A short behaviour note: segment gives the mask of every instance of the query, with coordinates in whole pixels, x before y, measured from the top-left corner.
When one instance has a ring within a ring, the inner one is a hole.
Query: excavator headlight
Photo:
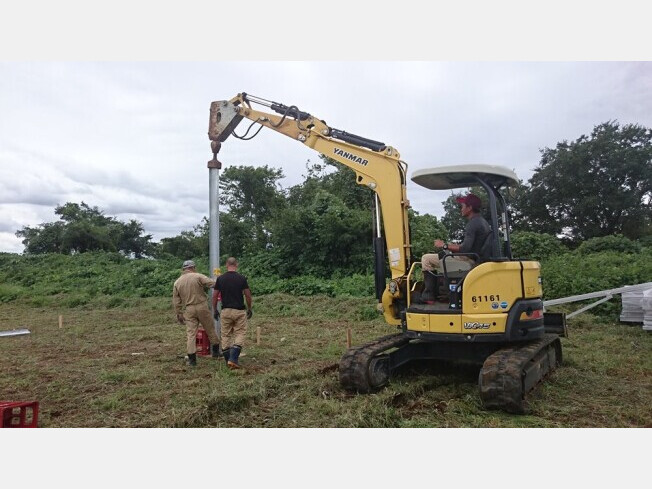
[[[393,280],[391,280],[388,285],[388,289],[391,294],[396,294],[399,288],[398,285],[397,281]]]

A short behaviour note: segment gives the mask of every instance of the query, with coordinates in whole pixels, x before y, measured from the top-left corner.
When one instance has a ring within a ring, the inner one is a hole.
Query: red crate
[[[38,419],[39,403],[36,401],[25,402],[5,401],[0,401],[0,428],[37,428]]]
[[[196,341],[197,354],[201,356],[207,356],[211,355],[211,345],[210,340],[206,332],[203,328],[199,328],[197,332]]]

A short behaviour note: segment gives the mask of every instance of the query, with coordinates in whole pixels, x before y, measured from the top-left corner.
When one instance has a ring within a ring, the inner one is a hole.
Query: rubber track
[[[561,345],[559,337],[553,334],[546,334],[543,338],[526,344],[507,347],[499,350],[488,357],[484,363],[479,375],[480,396],[486,409],[499,409],[513,413],[525,413],[527,408],[527,394],[533,390],[543,379],[561,363]],[[524,381],[526,369],[530,370],[537,368],[538,378],[529,391],[525,392]]]
[[[369,366],[372,359],[389,350],[406,344],[411,340],[400,333],[382,337],[369,343],[350,348],[345,352],[340,361],[339,368],[339,375],[340,383],[345,389],[362,393],[368,393],[376,390],[386,384],[386,382],[376,383],[369,373]]]

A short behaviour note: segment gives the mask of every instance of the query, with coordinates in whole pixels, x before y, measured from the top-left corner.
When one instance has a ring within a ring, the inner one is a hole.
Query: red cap
[[[460,197],[456,198],[456,201],[461,204],[465,204],[471,207],[476,209],[480,209],[481,207],[481,202],[480,198],[475,195],[471,193],[470,193],[464,197]]]

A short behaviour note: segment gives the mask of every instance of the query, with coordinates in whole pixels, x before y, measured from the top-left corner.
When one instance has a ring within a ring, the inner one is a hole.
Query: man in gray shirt
[[[435,247],[451,251],[453,253],[476,253],[480,259],[487,258],[482,256],[482,248],[491,231],[489,224],[481,215],[481,199],[475,195],[470,193],[466,196],[455,199],[461,206],[461,213],[468,221],[465,228],[464,238],[462,244],[446,243],[438,239],[434,242]],[[446,272],[469,271],[477,262],[471,257],[460,256],[446,258]],[[437,253],[423,255],[421,261],[424,272],[433,272],[437,269],[441,269],[441,262]],[[425,301],[431,300],[432,292],[427,283],[422,295]]]

